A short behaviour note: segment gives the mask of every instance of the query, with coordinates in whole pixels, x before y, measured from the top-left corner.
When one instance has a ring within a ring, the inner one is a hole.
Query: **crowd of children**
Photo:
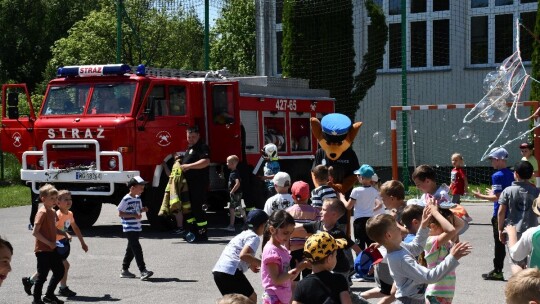
[[[437,183],[435,170],[427,165],[418,166],[411,175],[415,185],[423,193],[420,199],[405,202],[405,190],[402,182],[390,180],[377,187],[378,177],[372,167],[366,164],[354,171],[359,185],[353,189],[347,201],[330,186],[331,169],[323,165],[314,166],[311,172],[314,188],[311,192],[307,181],[293,181],[287,172],[265,170],[268,197],[263,209],[253,209],[246,215],[242,207],[242,180],[236,168],[240,159],[233,155],[226,160],[229,169],[230,221],[226,230],[235,232],[235,211],[239,207],[245,228],[227,244],[212,271],[215,283],[223,297],[216,303],[256,303],[260,300],[263,304],[316,303],[368,303],[366,299],[381,298],[380,303],[452,303],[455,294],[456,270],[461,258],[471,253],[470,243],[460,241],[460,236],[466,229],[470,218],[460,203],[469,188],[462,156],[456,153],[451,156],[452,168],[449,187]],[[488,156],[495,171],[492,177],[492,189],[483,193],[477,190],[471,192],[476,197],[495,202],[492,223],[495,248],[494,269],[482,277],[487,280],[503,280],[502,269],[507,246],[510,255],[513,275],[506,287],[507,303],[540,303],[540,244],[540,227],[537,220],[540,215],[540,191],[529,182],[535,170],[530,162],[523,160],[516,164],[513,172],[507,168],[508,152],[503,148],[494,148]],[[56,287],[60,284],[58,295],[69,297],[77,295],[67,285],[71,236],[67,230],[72,229],[85,253],[88,248],[71,212],[71,193],[48,184],[41,187],[39,196],[43,205],[37,213],[33,227],[37,272],[22,280],[25,291],[34,298],[33,303],[64,303],[54,295]],[[142,213],[147,211],[140,198],[147,182],[137,175],[128,182],[129,193],[124,196],[117,208],[127,243],[120,278],[136,278],[128,269],[134,258],[140,271],[140,280],[146,280],[154,274],[146,268],[140,243]],[[367,270],[377,286],[361,293],[350,292],[352,264],[345,254],[352,250],[357,254],[377,251],[381,258],[371,262]],[[10,264],[13,248],[9,242],[0,238],[0,286],[11,270]],[[264,292],[259,298],[245,274],[248,269],[260,274]],[[353,210],[354,241],[340,226],[339,221],[349,210]],[[43,298],[42,290],[49,271],[53,273]],[[276,161],[271,147],[265,147],[269,159]],[[256,254],[262,242],[261,255]]]
[[[453,168],[450,174],[450,187],[437,183],[435,170],[427,165],[422,165],[413,170],[412,179],[422,194],[420,198],[406,202],[403,184],[393,179],[375,188],[378,178],[371,166],[364,164],[354,172],[359,181],[347,201],[327,183],[332,179],[330,169],[323,165],[314,166],[311,172],[314,186],[310,198],[308,185],[303,181],[292,182],[286,172],[275,173],[272,180],[276,194],[267,199],[264,210],[270,218],[266,230],[267,237],[263,242],[261,263],[263,288],[262,303],[367,303],[366,299],[381,298],[379,303],[452,303],[456,290],[456,269],[461,258],[469,255],[473,248],[469,243],[460,241],[460,236],[466,231],[471,218],[460,203],[469,190],[462,154],[456,153],[450,156]],[[513,172],[506,167],[507,151],[502,148],[494,148],[488,156],[496,172],[492,179],[493,188],[485,193],[473,190],[473,196],[495,202],[492,223],[499,243],[508,245],[514,275],[508,285],[518,284],[528,280],[530,286],[523,296],[507,288],[506,295],[509,303],[521,303],[519,299],[539,302],[538,293],[530,290],[539,287],[538,270],[533,268],[540,266],[540,248],[535,248],[534,242],[540,242],[540,231],[537,226],[540,209],[535,199],[540,195],[538,189],[528,182],[533,174],[534,168],[528,161],[522,161],[516,164]],[[377,286],[360,294],[350,293],[351,264],[343,252],[354,250],[357,255],[368,247],[371,253],[376,248],[382,257],[367,266]],[[338,226],[338,221],[348,210],[353,210],[354,241]],[[501,255],[504,261],[504,250],[495,248],[494,271],[483,275],[484,279],[498,279],[502,274]],[[229,292],[251,296],[238,290]],[[256,298],[249,297],[256,304]]]

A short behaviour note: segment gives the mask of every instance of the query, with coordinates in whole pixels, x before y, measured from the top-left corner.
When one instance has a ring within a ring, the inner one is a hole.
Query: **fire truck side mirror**
[[[7,97],[8,113],[8,118],[11,119],[18,119],[19,117],[18,107],[19,99],[18,93],[14,92],[9,92]]]

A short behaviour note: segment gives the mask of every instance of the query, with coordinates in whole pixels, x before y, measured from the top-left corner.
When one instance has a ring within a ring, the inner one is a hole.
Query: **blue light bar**
[[[129,65],[123,64],[112,64],[108,65],[90,65],[74,66],[70,66],[62,67],[57,70],[57,76],[60,77],[76,76],[83,77],[95,76],[118,75],[122,75],[126,73],[130,73],[131,69]]]

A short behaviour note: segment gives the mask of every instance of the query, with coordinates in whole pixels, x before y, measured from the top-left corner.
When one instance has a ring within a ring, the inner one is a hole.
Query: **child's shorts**
[[[247,278],[241,270],[237,269],[234,275],[229,274],[221,272],[213,272],[214,280],[218,288],[222,295],[228,294],[237,293],[244,295],[247,297],[251,296],[254,292],[254,290]]]
[[[453,298],[443,297],[432,296],[426,295],[426,304],[452,304],[452,302]]]
[[[230,194],[230,206],[228,207],[232,208],[241,207],[242,193],[240,192],[235,192],[234,194]]]
[[[394,304],[425,304],[426,299],[419,299],[407,297],[400,297],[395,300]]]
[[[388,264],[386,263],[379,263],[374,266],[374,278],[380,290],[380,292],[386,295],[390,295],[391,293],[392,286],[394,281],[390,273]]]
[[[60,256],[62,260],[67,260],[70,254],[70,241],[66,238],[63,239],[58,242],[60,242],[62,243],[64,247],[56,247],[56,251]]]

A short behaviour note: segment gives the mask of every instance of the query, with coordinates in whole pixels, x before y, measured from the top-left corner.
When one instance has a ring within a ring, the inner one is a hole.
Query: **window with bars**
[[[523,26],[519,27],[521,57],[526,62],[531,60],[532,52],[532,46],[534,39],[527,29],[533,31],[535,24],[537,5],[537,1],[529,0],[471,0],[468,10],[469,27],[468,32],[468,64],[472,66],[488,66],[500,63],[509,56],[516,50],[515,43],[516,36],[515,21],[518,18]]]
[[[450,11],[449,0],[409,0],[407,8],[407,24],[406,28],[407,46],[407,68],[412,70],[437,69],[450,66]],[[381,6],[387,18],[389,32],[387,45],[387,49],[381,70],[387,70],[400,69],[402,65],[401,8],[401,0],[379,0],[374,1]]]

